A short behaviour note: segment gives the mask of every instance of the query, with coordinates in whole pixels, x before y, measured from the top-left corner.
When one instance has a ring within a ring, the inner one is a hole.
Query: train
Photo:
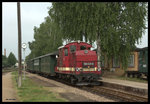
[[[133,76],[132,77],[142,78],[144,76],[145,78],[145,75],[148,80],[148,47],[143,47],[145,48],[139,48],[135,49],[135,51],[137,54],[137,60],[134,61],[137,63],[136,66],[136,70],[127,69],[126,72],[127,77]]]
[[[97,81],[101,79],[101,68],[98,68],[97,63],[98,61],[96,52],[91,50],[92,45],[89,44],[85,42],[79,41],[74,41],[76,42],[71,42],[63,46],[58,47],[58,50],[54,52],[44,55],[34,58],[28,61],[27,62],[27,71],[31,72],[36,73],[42,74],[46,76],[50,76],[65,80],[73,84],[78,85],[100,85],[99,81]]]
[[[101,76],[105,76],[105,77],[110,75],[111,76],[120,76],[131,77],[135,78],[133,77],[142,78],[147,78],[148,80],[148,47],[145,47],[141,48],[137,48],[131,51],[130,54],[129,58],[128,59],[128,65],[125,71],[122,67],[122,61],[121,63],[120,59],[115,59],[117,58],[113,57],[108,60],[108,58],[105,53],[102,53],[101,56],[101,67],[103,75]],[[98,52],[97,51],[96,48],[94,51]]]

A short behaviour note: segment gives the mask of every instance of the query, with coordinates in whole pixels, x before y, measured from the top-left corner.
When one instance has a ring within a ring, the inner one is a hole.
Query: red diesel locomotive
[[[90,50],[92,46],[89,44],[85,42],[81,42],[79,41],[77,42],[72,42],[58,48],[58,52],[56,52],[45,55],[35,58],[31,60],[27,63],[27,69],[33,72],[34,71],[39,72],[37,73],[42,73],[54,76],[55,77],[70,81],[72,83],[78,85],[99,85],[98,79],[100,79],[101,75],[101,69],[97,67],[97,55],[95,51]]]
[[[101,69],[98,69],[97,66],[97,55],[95,51],[91,51],[90,48],[93,47],[89,44],[84,42],[72,42],[64,46],[59,47],[59,56],[57,60],[57,66],[55,68],[56,76],[59,76],[61,78],[70,78],[72,83],[78,83],[82,84],[82,82],[86,82],[88,85],[88,83],[92,83],[96,81],[97,81],[101,74]]]

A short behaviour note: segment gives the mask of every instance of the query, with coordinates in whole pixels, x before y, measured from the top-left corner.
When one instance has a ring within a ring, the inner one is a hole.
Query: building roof
[[[135,51],[141,51],[149,49],[147,48],[149,47],[145,47],[143,48],[136,48]]]

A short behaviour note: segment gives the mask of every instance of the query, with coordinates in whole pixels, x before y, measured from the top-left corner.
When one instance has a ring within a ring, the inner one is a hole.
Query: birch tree
[[[49,14],[52,19],[57,25],[62,34],[62,38],[64,39],[73,40],[84,40],[82,39],[84,36],[86,41],[90,41],[92,43],[96,41],[97,45],[98,62],[100,59],[101,53],[105,52],[105,53],[108,58],[115,57],[119,58],[122,63],[122,67],[125,69],[127,68],[128,60],[131,50],[135,49],[135,42],[139,43],[143,33],[144,33],[146,17],[147,13],[147,5],[149,5],[145,2],[110,2],[112,3],[106,2],[54,2],[52,3],[52,7],[49,11]],[[98,67],[100,67],[100,63],[98,63]]]

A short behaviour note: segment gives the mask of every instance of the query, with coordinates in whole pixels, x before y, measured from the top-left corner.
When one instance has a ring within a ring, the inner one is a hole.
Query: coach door
[[[69,59],[69,65],[72,69],[72,73],[76,72],[75,71],[76,65],[76,56],[75,58],[76,46],[75,45],[71,45],[70,48],[70,52],[69,56],[70,54]]]
[[[63,65],[63,49],[60,49],[59,52],[59,56],[58,61],[59,63],[59,67],[62,67]]]

